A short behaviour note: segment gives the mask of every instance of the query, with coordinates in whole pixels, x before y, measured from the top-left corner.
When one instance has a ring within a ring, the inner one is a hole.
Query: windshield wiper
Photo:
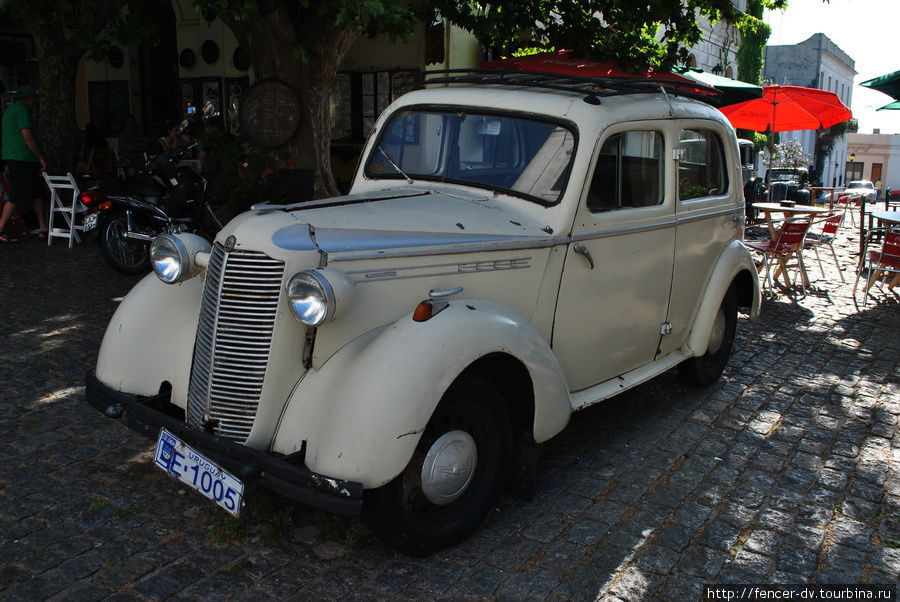
[[[414,180],[401,169],[395,162],[392,158],[383,148],[379,143],[376,149],[380,151],[390,164],[397,172],[399,174],[405,178],[409,184],[413,184]]]

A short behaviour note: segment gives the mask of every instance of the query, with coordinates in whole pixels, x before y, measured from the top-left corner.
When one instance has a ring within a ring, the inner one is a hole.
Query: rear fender
[[[138,217],[149,221],[164,222],[168,219],[167,214],[158,206],[146,200],[135,195],[111,195],[107,198],[113,206],[107,212],[112,213],[117,210],[124,211],[130,210]]]
[[[272,451],[288,454],[298,451],[306,440],[306,465],[315,472],[361,482],[368,488],[380,487],[400,473],[408,462],[438,402],[455,379],[478,359],[498,352],[516,358],[528,370],[534,395],[534,439],[541,443],[565,428],[571,412],[567,385],[562,370],[545,340],[526,320],[500,306],[488,302],[455,300],[445,309],[426,322],[415,322],[410,314],[392,324],[366,333],[340,350],[318,369],[307,372],[291,395],[277,431]]]
[[[694,356],[703,356],[706,352],[715,317],[727,291],[733,284],[737,286],[739,295],[738,304],[743,307],[748,307],[751,322],[758,317],[761,304],[761,294],[755,264],[747,248],[739,241],[733,241],[721,253],[708,284],[687,342],[690,353]]]

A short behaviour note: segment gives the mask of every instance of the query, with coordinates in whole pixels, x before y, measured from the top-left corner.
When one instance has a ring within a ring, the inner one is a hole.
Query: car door
[[[656,355],[661,325],[665,321],[672,277],[675,228],[672,184],[666,166],[670,161],[663,126],[648,122],[610,129],[599,147],[588,189],[578,208],[564,265],[555,317],[552,345],[563,367],[571,389],[577,391],[610,379],[652,361]]]
[[[702,297],[717,261],[724,248],[740,234],[743,223],[743,199],[735,191],[739,185],[737,148],[732,140],[719,124],[712,122],[685,122],[679,127],[676,151],[678,180],[676,208],[677,226],[672,292],[668,319],[672,331],[660,341],[660,353],[666,354],[679,348],[689,334]]]

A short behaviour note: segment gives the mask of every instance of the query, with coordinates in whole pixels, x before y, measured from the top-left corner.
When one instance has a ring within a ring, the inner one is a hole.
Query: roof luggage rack
[[[586,103],[600,104],[600,98],[628,94],[651,93],[664,93],[700,100],[718,107],[721,92],[715,88],[694,81],[665,78],[623,77],[591,77],[512,69],[485,69],[473,68],[426,71],[420,85],[471,84],[502,85],[550,89],[584,94]]]

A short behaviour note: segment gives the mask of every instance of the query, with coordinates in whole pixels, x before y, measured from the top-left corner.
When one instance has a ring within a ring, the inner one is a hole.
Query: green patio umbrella
[[[900,70],[895,72],[883,75],[860,83],[860,85],[877,90],[897,100],[900,100]]]
[[[900,100],[897,100],[877,109],[878,111],[885,110],[900,110]]]
[[[680,74],[697,80],[702,83],[720,90],[722,94],[720,102],[720,106],[726,106],[754,99],[761,98],[763,94],[763,90],[761,86],[755,85],[706,72],[693,68],[688,68],[680,72]]]

